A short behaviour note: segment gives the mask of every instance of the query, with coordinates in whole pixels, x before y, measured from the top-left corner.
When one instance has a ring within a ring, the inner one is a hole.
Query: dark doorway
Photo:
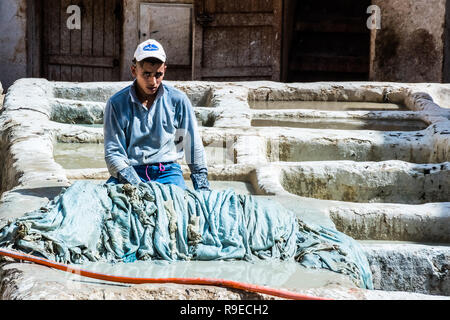
[[[41,51],[42,61],[42,76],[52,81],[69,81],[78,82],[101,81],[118,81],[120,77],[120,47],[122,16],[121,0],[46,0],[41,2],[42,10],[42,47]],[[67,8],[72,5],[77,5],[81,10],[81,28],[69,29],[66,22],[72,14],[67,12]]]
[[[367,27],[367,20],[369,16],[367,9],[371,4],[371,0],[304,0],[300,1],[292,0],[285,0],[285,33],[283,80],[287,82],[318,81],[363,81],[369,79],[370,57],[370,31]]]

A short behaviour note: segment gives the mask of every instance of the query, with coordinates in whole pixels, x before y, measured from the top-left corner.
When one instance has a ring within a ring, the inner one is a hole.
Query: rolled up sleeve
[[[187,96],[182,102],[180,117],[180,124],[179,128],[182,130],[183,144],[186,162],[190,168],[192,181],[195,189],[209,188],[209,183],[207,178],[208,172],[205,151],[200,133],[198,129],[197,120],[192,106]]]

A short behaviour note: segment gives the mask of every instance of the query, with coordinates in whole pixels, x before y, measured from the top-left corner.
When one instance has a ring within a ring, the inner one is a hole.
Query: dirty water
[[[425,122],[418,120],[372,120],[374,119],[366,120],[347,119],[319,120],[311,120],[307,121],[303,120],[287,120],[265,119],[253,119],[251,122],[251,126],[256,127],[283,127],[294,128],[317,129],[348,130],[362,130],[385,131],[418,131],[426,129],[428,126]]]
[[[84,127],[97,128],[103,128],[103,124],[101,123],[99,124],[75,124],[75,125]]]
[[[54,146],[54,160],[58,163],[65,169],[101,168],[106,168],[106,163],[104,159],[104,147],[103,143],[98,144],[96,143],[56,143]],[[216,164],[227,165],[235,163],[234,156],[223,147],[213,146],[206,146],[205,149],[207,163],[212,165]],[[184,158],[178,163],[183,164],[187,164]]]
[[[55,161],[61,165],[65,169],[72,169],[95,168],[106,168],[106,164],[104,158],[104,146],[101,142],[100,144],[94,143],[56,143],[54,146],[54,157]]]
[[[262,101],[250,100],[248,102],[251,109],[267,110],[274,109],[311,109],[316,110],[339,111],[408,111],[409,109],[405,106],[396,104],[386,103],[362,102],[351,102],[329,101]]]
[[[141,278],[205,278],[222,279],[235,281],[281,289],[293,290],[323,287],[332,284],[338,284],[346,287],[355,288],[349,277],[326,270],[322,269],[317,270],[305,268],[294,261],[271,261],[258,260],[254,262],[238,261],[178,261],[174,262],[162,261],[136,261],[132,263],[121,263],[111,264],[100,262],[84,264],[78,267],[81,269],[111,275]]]

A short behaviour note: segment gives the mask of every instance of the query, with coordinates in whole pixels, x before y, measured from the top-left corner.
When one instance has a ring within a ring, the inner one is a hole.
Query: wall
[[[444,27],[446,0],[373,0],[372,3],[378,5],[381,9],[381,29],[375,32],[374,53],[372,60],[371,80],[382,81],[415,82],[442,82],[443,76]]]
[[[377,5],[381,8],[382,20],[381,30],[372,31],[372,46],[370,56],[371,63],[370,80],[377,81],[422,82],[450,82],[450,44],[445,44],[445,40],[449,35],[445,36],[444,32],[445,26],[445,12],[449,21],[449,6],[450,0],[372,0],[372,3]],[[193,3],[195,0],[124,0],[124,21],[122,49],[123,54],[122,59],[121,76],[122,80],[132,80],[129,70],[130,60],[139,41],[138,35],[139,29],[139,2],[168,3]],[[448,59],[444,62],[444,51],[446,47]]]
[[[0,83],[1,81],[5,90],[16,80],[27,76],[27,52],[26,44],[24,40],[26,37],[26,0],[1,0],[0,3],[0,59]]]
[[[444,36],[444,53],[443,82],[446,83],[450,83],[450,0],[447,0],[446,9],[445,33]]]
[[[445,19],[450,22],[450,0],[372,0],[374,4],[379,5],[382,11],[382,29],[373,33],[373,43],[371,55],[371,80],[382,81],[417,82],[450,82],[450,55],[449,22],[445,23]],[[16,80],[27,76],[27,45],[26,40],[26,0],[0,0],[0,7],[0,80],[5,90]],[[193,0],[156,0],[152,1],[132,0],[123,0],[124,6],[123,10],[124,16],[121,65],[121,80],[131,80],[131,75],[129,69],[131,59],[138,41],[139,7],[140,2],[152,2],[193,3]]]

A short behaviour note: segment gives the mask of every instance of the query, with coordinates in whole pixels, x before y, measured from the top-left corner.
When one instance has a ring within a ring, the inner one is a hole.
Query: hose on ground
[[[22,260],[35,263],[63,271],[83,276],[100,280],[123,283],[134,284],[159,283],[172,283],[190,285],[204,285],[224,287],[274,296],[287,299],[300,300],[332,300],[325,298],[306,295],[286,290],[270,288],[263,286],[250,284],[231,280],[208,278],[143,278],[111,275],[84,270],[79,268],[75,268],[69,265],[56,262],[43,258],[11,250],[0,248],[0,255],[9,257],[15,259]]]

